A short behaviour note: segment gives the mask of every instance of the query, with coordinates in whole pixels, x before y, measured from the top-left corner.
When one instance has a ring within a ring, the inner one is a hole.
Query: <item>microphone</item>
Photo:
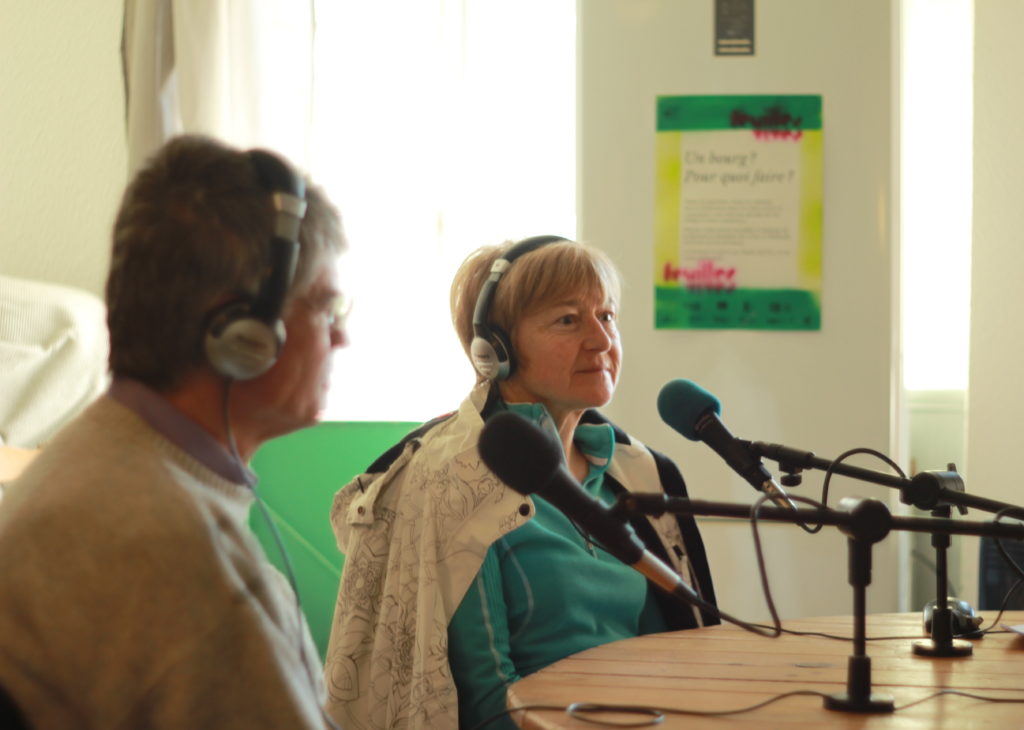
[[[722,406],[715,396],[691,381],[683,379],[676,379],[667,383],[660,391],[657,403],[658,411],[663,421],[689,440],[705,442],[735,471],[757,490],[766,494],[776,506],[797,510],[796,505],[775,481],[772,475],[750,448],[750,442],[735,438],[719,418]]]
[[[613,517],[603,503],[586,493],[565,467],[561,444],[522,416],[505,410],[489,419],[481,432],[478,447],[484,462],[507,486],[524,495],[535,494],[545,499],[598,541],[610,554],[639,572],[663,590],[693,605],[717,612],[716,608],[700,597],[675,571],[646,549],[641,540],[622,522]]]

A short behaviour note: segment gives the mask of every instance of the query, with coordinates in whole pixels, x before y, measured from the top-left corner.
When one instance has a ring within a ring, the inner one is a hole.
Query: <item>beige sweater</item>
[[[268,564],[245,522],[252,497],[247,487],[224,480],[159,435],[129,409],[104,396],[66,428],[8,491],[0,510],[0,682],[34,728],[322,728],[317,654],[304,624],[299,623],[294,596],[283,577]]]

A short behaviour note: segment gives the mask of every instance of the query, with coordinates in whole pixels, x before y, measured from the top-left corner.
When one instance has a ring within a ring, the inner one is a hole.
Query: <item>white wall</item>
[[[125,180],[124,108],[119,56],[122,0],[0,0],[0,209],[3,231],[0,235],[0,273],[72,285],[101,294],[109,256],[109,231]]]
[[[1024,265],[1024,206],[1020,205],[1024,186],[1024,152],[1020,121],[1024,115],[1024,89],[1011,81],[1012,71],[1020,65],[1019,32],[1024,26],[1024,3],[1017,0],[979,0],[975,1],[974,202],[970,362],[969,373],[967,460],[964,470],[967,492],[1019,505],[1024,503],[1024,492],[1017,467],[1021,449],[1021,415],[1024,411],[1024,323],[1020,317],[1024,308],[1024,287],[1021,282]],[[964,598],[973,602],[977,599],[977,540],[962,539]],[[974,511],[968,516],[976,520],[991,516]]]
[[[611,252],[627,281],[621,325],[626,353],[622,383],[609,412],[614,419],[682,464],[693,497],[749,503],[756,495],[705,446],[690,443],[661,423],[654,406],[659,388],[670,379],[686,376],[720,397],[724,420],[738,436],[802,447],[829,459],[852,447],[872,447],[893,456],[895,427],[893,182],[892,3],[888,0],[792,0],[757,3],[755,57],[721,58],[713,56],[713,1],[681,2],[674,0],[585,0],[579,3],[580,75],[580,237]],[[822,94],[825,153],[823,324],[820,332],[668,331],[653,330],[653,248],[655,97],[662,94]],[[846,540],[832,527],[813,537],[788,524],[764,529],[770,578],[782,617],[850,613],[852,597],[846,582]],[[737,616],[757,619],[767,615],[760,594],[749,527],[745,522],[703,522],[721,605]],[[874,582],[869,591],[869,611],[897,611],[896,537],[891,536],[874,549]],[[898,496],[887,488],[840,479],[830,501],[847,492],[889,500]],[[820,497],[821,472],[808,475],[798,494]],[[882,464],[858,457],[854,464],[885,470]]]

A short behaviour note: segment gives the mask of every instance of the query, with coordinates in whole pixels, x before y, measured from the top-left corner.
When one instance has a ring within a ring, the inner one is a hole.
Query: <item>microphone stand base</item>
[[[824,697],[824,706],[827,710],[862,713],[894,713],[894,698],[890,695],[882,693],[870,693],[867,697],[859,696],[853,697],[847,692],[838,692]]]
[[[972,655],[973,650],[973,645],[968,641],[960,639],[951,639],[949,643],[927,639],[914,641],[912,645],[914,654],[926,656],[941,657],[959,657]]]

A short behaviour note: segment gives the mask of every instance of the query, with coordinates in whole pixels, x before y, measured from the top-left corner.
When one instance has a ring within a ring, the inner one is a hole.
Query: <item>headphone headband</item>
[[[497,285],[515,259],[549,244],[569,240],[563,237],[554,235],[540,235],[521,240],[512,246],[501,256],[492,263],[489,276],[482,285],[474,309],[472,324],[474,335],[470,345],[470,356],[476,370],[484,377],[493,380],[503,380],[510,376],[515,367],[514,356],[510,341],[500,328],[488,321],[491,307],[495,297]]]
[[[268,245],[268,267],[266,276],[253,300],[229,306],[214,315],[205,337],[205,348],[208,359],[215,370],[226,377],[242,380],[259,376],[273,365],[285,341],[286,333],[280,317],[284,302],[295,273],[299,249],[298,235],[306,208],[304,179],[292,171],[289,165],[276,155],[264,150],[250,150],[247,154],[256,171],[260,184],[270,196],[274,212],[273,232]]]
[[[494,297],[497,284],[514,260],[543,246],[551,243],[568,240],[562,237],[553,235],[542,235],[521,240],[512,246],[501,256],[492,263],[489,277],[484,283],[478,296],[474,311],[473,319],[474,333],[478,334],[477,329],[479,325],[487,326],[487,320]]]
[[[274,154],[264,150],[249,150],[248,155],[255,168],[261,186],[269,192],[274,210],[274,231],[269,246],[269,268],[267,277],[251,306],[251,315],[272,327],[279,318],[287,292],[293,278],[298,256],[298,233],[306,209],[305,192],[305,181],[299,176],[294,174],[289,166]]]

